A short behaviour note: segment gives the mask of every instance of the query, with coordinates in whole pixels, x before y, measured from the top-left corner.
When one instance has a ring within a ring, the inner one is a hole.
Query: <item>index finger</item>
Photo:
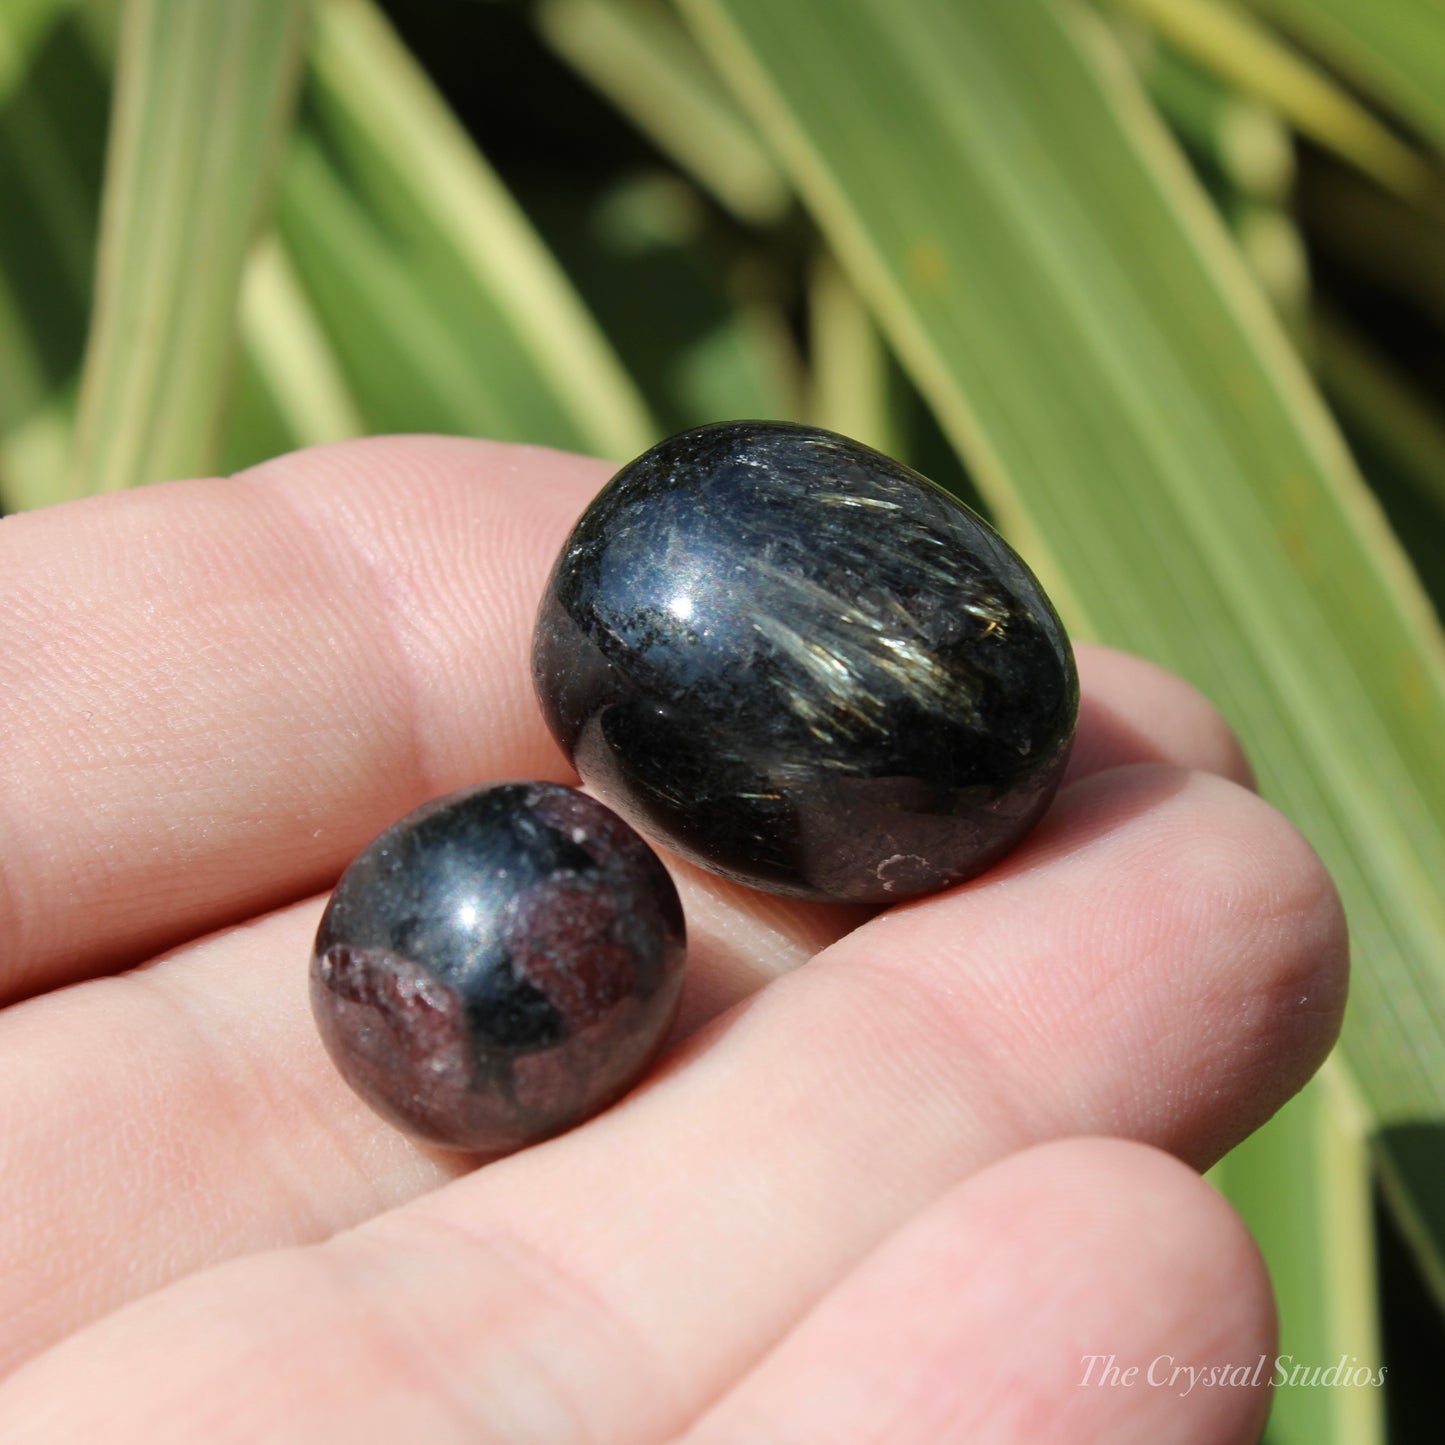
[[[324,888],[374,832],[428,796],[500,772],[569,781],[573,774],[539,722],[527,687],[526,648],[540,582],[571,522],[608,473],[607,464],[545,450],[439,438],[390,438],[302,453],[227,480],[173,483],[6,519],[0,530],[0,575],[10,636],[0,664],[0,730],[10,754],[0,782],[0,994],[13,996],[142,958],[176,942]]]

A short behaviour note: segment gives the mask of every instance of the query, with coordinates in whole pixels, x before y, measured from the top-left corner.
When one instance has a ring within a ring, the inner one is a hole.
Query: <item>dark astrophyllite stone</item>
[[[732,879],[773,892],[814,899],[891,902],[976,875],[1014,845],[1042,814],[1061,780],[1075,726],[1079,687],[1070,644],[1054,608],[1025,563],[982,519],[925,477],[867,447],[826,430],[741,420],[699,428],[667,439],[621,469],[585,512],[563,548],[544,592],[533,642],[533,678],[547,723],[588,785],[635,825],[691,860]]]
[[[611,810],[571,788],[542,782],[510,782],[468,789],[428,803],[381,834],[345,871],[322,918],[311,965],[311,1004],[324,1043],[346,1080],[377,1112],[414,1135],[445,1146],[488,1153],[505,1152],[565,1130],[615,1101],[636,1081],[660,1046],[677,1008],[684,966],[684,925],[679,900],[668,873],[651,848]]]

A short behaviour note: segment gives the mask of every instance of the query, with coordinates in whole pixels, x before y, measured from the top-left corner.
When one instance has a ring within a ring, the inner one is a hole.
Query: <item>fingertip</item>
[[[1111,1445],[1252,1439],[1264,1422],[1275,1342],[1275,1316],[1269,1281],[1257,1248],[1233,1209],[1193,1171],[1160,1150],[1114,1138],[1078,1138],[1040,1144],[1012,1155],[957,1185],[876,1249],[687,1437],[688,1445],[756,1438],[782,1442],[825,1440],[844,1445],[960,1439],[1013,1442],[1109,1440]]]
[[[1162,1145],[1202,1167],[1214,1161],[1294,1094],[1321,1063],[1338,1034],[1347,988],[1348,946],[1337,892],[1317,856],[1294,827],[1256,794],[1213,773],[1142,763],[1108,770],[1071,784],[1042,825],[1011,858],[970,884],[884,912],[829,951],[829,964],[905,982],[872,1005],[872,1017],[898,1014],[914,1041],[911,1059],[968,1079],[979,1114],[991,1117],[1002,1147],[1061,1131],[1126,1133]],[[1049,1086],[1055,1076],[1072,1081],[1066,1094]]]
[[[1239,738],[1218,709],[1199,689],[1169,670],[1138,656],[1096,644],[1080,644],[1076,649],[1081,691],[1079,720],[1066,782],[1114,767],[1140,763],[1164,763],[1212,772],[1251,789],[1255,786],[1254,773]]]

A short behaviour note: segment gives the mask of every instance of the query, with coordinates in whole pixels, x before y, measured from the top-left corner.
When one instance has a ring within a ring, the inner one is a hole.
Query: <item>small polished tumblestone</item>
[[[511,782],[468,789],[426,804],[383,833],[345,870],[319,926],[310,972],[312,1008],[324,1043],[347,1082],[382,1116],[420,1138],[449,1147],[496,1155],[563,1131],[613,1103],[638,1079],[661,1045],[677,1009],[684,966],[684,922],[674,884],[653,850],[613,811],[571,788],[544,782]]]
[[[978,873],[1016,844],[1043,813],[1062,778],[1077,717],[1078,683],[1071,647],[1054,608],[1024,562],[981,518],[926,478],[866,446],[824,430],[750,420],[702,427],[668,439],[623,468],[584,512],[553,569],[537,616],[533,677],[547,724],[590,787],[643,831],[706,868],[757,888],[808,898],[886,903],[938,889]]]

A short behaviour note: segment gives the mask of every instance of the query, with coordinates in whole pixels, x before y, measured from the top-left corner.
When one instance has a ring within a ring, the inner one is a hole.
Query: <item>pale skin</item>
[[[355,1100],[321,1049],[308,1014],[305,964],[327,886],[372,835],[428,797],[486,778],[575,779],[538,719],[526,663],[532,612],[552,556],[608,466],[544,450],[415,437],[348,444],[282,459],[235,479],[176,483],[0,522],[0,739],[0,1179],[0,1440],[19,1442],[425,1442],[429,1445],[944,1445],[948,1442],[1245,1442],[1259,1435],[1268,1388],[1149,1385],[1143,1369],[1162,1356],[1195,1368],[1253,1362],[1274,1349],[1273,1305],[1263,1266],[1240,1220],[1197,1173],[1264,1120],[1315,1070],[1336,1035],[1346,986],[1346,929],[1329,877],[1293,827],[1254,795],[1241,748],[1212,706],[1181,680],[1127,655],[1081,646],[1082,712],[1070,777],[1046,820],[1013,856],[971,884],[878,914],[779,901],[721,883],[669,857],[690,920],[691,976],[674,1044],[644,1086],[609,1112],[562,1137],[487,1166],[410,1143]],[[1142,1368],[1132,1385],[1081,1385],[1093,1355]]]

